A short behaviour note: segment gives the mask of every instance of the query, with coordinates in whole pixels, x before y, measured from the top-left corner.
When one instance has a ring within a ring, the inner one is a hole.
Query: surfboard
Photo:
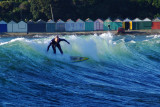
[[[74,56],[70,56],[71,61],[74,62],[80,62],[88,60],[90,58],[84,57]]]

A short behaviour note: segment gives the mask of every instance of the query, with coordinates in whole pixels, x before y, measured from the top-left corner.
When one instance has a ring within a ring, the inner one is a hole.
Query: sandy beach
[[[138,36],[143,35],[156,35],[160,34],[160,30],[126,30],[125,33],[121,34],[118,34],[117,31],[98,31],[82,32],[59,32],[45,33],[47,32],[39,33],[40,32],[36,33],[37,32],[33,33],[27,33],[29,34],[25,33],[0,33],[0,37],[32,37],[36,35],[40,36],[44,36],[57,35],[64,35],[62,36],[67,35],[90,35],[95,34],[99,35],[104,33],[108,33],[109,32],[116,36],[117,35],[140,35]]]

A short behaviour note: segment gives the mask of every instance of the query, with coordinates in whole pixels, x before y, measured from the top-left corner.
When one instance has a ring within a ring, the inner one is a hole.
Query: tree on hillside
[[[30,6],[29,2],[25,1],[23,2],[19,5],[19,6],[21,14],[21,20],[23,20],[28,21],[31,17],[30,10]]]
[[[7,21],[11,20],[13,16],[12,17],[12,12],[14,8],[14,3],[13,2],[9,2],[3,1],[4,2],[0,2],[0,18],[6,21]]]
[[[51,9],[50,6],[52,6],[55,21],[59,19],[61,19],[65,21],[70,18],[74,20],[74,21],[79,18],[83,20],[87,19],[85,18],[90,18],[94,20],[98,18],[106,19],[106,18],[110,17],[111,19],[120,18],[125,18],[127,17],[132,19],[136,17],[143,18],[147,17],[152,18],[158,16],[160,16],[160,0],[2,0],[4,1],[0,1],[0,19],[7,20],[5,21],[12,20],[18,21],[21,20],[27,20],[31,19],[35,20],[42,19],[46,21],[52,17],[51,13]]]

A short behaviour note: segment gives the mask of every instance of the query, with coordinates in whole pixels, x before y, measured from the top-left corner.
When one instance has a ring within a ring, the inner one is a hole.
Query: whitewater
[[[16,106],[44,107],[53,106],[82,107],[86,106],[93,107],[97,107],[118,106],[122,107],[127,106],[160,106],[160,35],[120,35],[116,36],[109,32],[99,35],[96,34],[92,35],[71,35],[59,36],[70,42],[70,45],[65,42],[60,43],[64,53],[62,56],[57,48],[56,56],[53,52],[52,47],[47,53],[47,47],[51,39],[52,39],[57,35],[45,36],[47,35],[41,36],[36,35],[32,37],[1,37],[0,40],[0,106],[5,107],[12,106]],[[74,56],[89,57],[87,61],[73,63],[70,59],[70,56]]]

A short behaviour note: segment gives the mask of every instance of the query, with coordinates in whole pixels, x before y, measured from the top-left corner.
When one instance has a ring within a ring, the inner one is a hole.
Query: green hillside
[[[112,19],[119,18],[125,18],[127,17],[133,19],[137,17],[142,18],[142,19],[146,17],[150,18],[154,18],[155,17],[160,16],[160,0],[1,0],[0,3],[0,20],[3,20],[8,21],[13,20],[18,21],[23,20],[27,21],[31,19],[35,20],[42,19],[46,21],[52,17],[51,12],[50,6],[52,7],[55,21],[56,20],[61,19],[65,21],[69,18],[75,20],[78,18],[80,18],[84,20],[89,17],[90,18],[94,20],[98,18],[105,19],[109,17]]]

